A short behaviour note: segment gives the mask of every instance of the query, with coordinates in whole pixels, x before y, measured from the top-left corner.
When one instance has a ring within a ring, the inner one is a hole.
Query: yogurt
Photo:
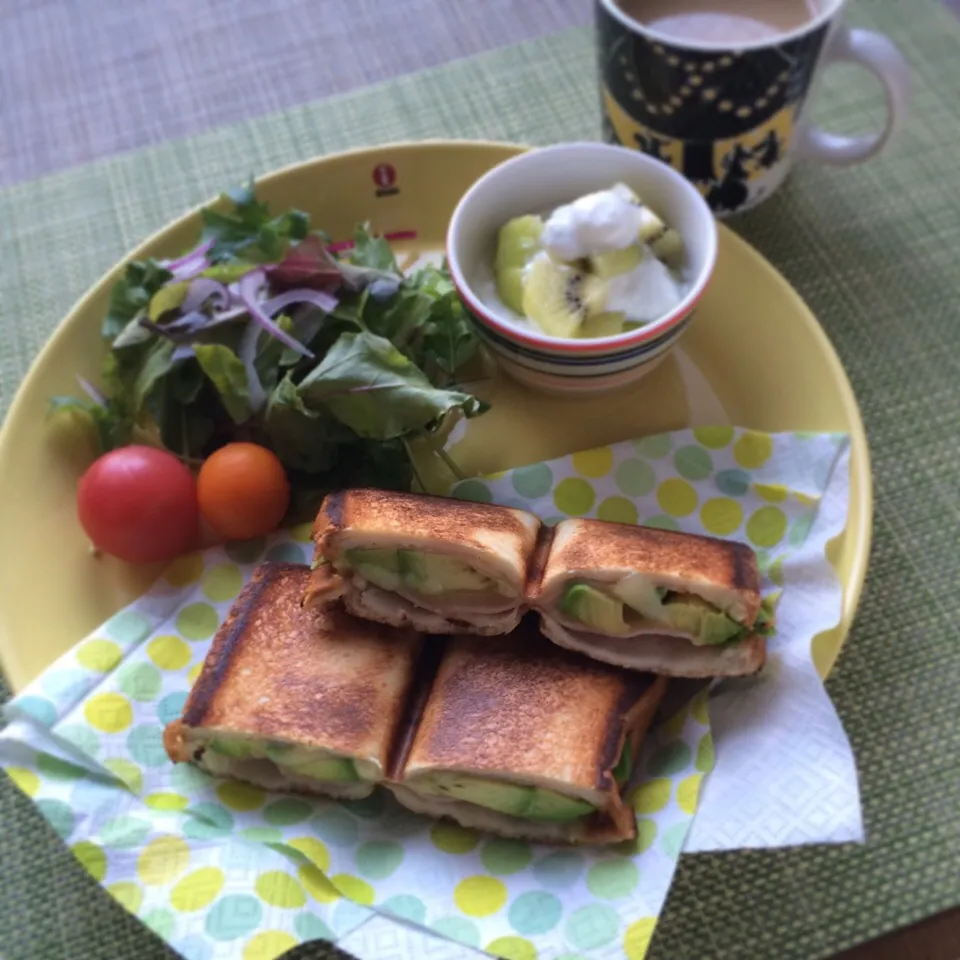
[[[649,323],[674,310],[682,300],[684,295],[682,288],[668,267],[646,250],[643,260],[632,270],[608,279],[608,295],[606,309],[611,312],[623,313],[627,320],[643,323]]]
[[[622,184],[616,184],[613,188],[585,195],[570,203],[556,208],[546,221],[541,237],[543,248],[555,259],[569,262],[592,255],[623,249],[637,242],[643,222],[643,211],[635,202],[630,190]]]
[[[555,259],[570,262],[627,248],[638,243],[642,230],[646,226],[648,212],[638,204],[632,192],[624,184],[617,184],[610,189],[588,194],[557,208],[547,217],[541,237],[543,251]],[[622,313],[628,322],[649,323],[674,310],[681,303],[685,290],[676,275],[643,244],[640,263],[633,270],[608,278],[607,311]]]

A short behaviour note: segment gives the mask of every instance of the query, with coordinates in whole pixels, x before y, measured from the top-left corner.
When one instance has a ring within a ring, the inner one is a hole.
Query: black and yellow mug
[[[845,0],[818,0],[818,12],[799,28],[755,42],[701,42],[671,37],[629,16],[616,0],[595,0],[604,140],[641,150],[672,165],[696,185],[719,217],[748,209],[767,197],[783,182],[796,158],[808,158],[839,166],[864,162],[882,149],[905,120],[910,78],[908,64],[891,41],[881,34],[845,26],[839,19]],[[819,73],[829,64],[848,61],[867,68],[881,81],[886,97],[886,120],[882,129],[870,135],[853,137],[830,133],[808,122],[810,94]],[[633,2],[630,9],[644,10],[642,3]]]

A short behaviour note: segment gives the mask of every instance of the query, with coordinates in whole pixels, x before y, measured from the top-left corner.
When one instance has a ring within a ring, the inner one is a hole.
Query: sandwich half
[[[667,680],[619,670],[561,650],[538,633],[535,619],[527,618],[513,635],[482,640],[462,635],[451,639],[443,649],[434,679],[416,706],[406,742],[399,749],[387,785],[401,803],[414,811],[434,817],[449,817],[464,826],[500,835],[550,843],[607,844],[635,837],[635,814],[622,796],[641,742],[666,689]]]
[[[763,666],[766,654],[766,634],[772,629],[767,612],[762,605],[756,556],[750,547],[738,542],[589,519],[569,519],[557,524],[540,578],[529,587],[530,605],[540,613],[542,633],[559,645],[607,663],[668,676],[702,678],[753,674]]]
[[[309,566],[285,563],[264,563],[253,573],[215,637],[200,674],[186,702],[181,718],[166,726],[163,745],[173,762],[190,762],[213,775],[246,781],[268,789],[304,792],[343,798],[365,798],[383,777],[412,686],[421,639],[412,632],[356,620],[339,610],[305,609],[300,602],[310,576]]]
[[[532,554],[540,524],[536,517],[521,510],[436,497],[356,488],[327,496],[314,523],[315,560],[304,603],[324,605],[339,601],[355,616],[397,626],[407,625],[430,634],[465,632],[490,635],[509,633],[517,624],[523,611],[528,559]]]

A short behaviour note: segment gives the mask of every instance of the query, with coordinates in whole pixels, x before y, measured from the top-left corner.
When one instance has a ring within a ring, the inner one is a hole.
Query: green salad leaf
[[[102,326],[102,336],[111,343],[137,315],[146,310],[153,296],[173,278],[172,273],[152,258],[146,261],[133,261],[126,265],[123,277],[113,287],[110,294],[108,310]]]
[[[368,224],[356,226],[354,237],[354,245],[349,255],[349,261],[356,265],[400,275],[395,257],[388,241],[384,238],[370,233]]]
[[[360,437],[382,440],[394,439],[435,427],[451,410],[459,409],[470,418],[485,411],[487,406],[468,394],[434,387],[423,372],[389,340],[368,332],[342,334],[321,362],[300,384],[299,393],[311,405],[322,405]]]
[[[199,344],[194,347],[194,353],[199,366],[215,388],[226,411],[235,424],[243,424],[251,417],[251,411],[247,370],[240,358],[228,347],[221,344]]]
[[[50,412],[76,415],[94,424],[103,452],[135,441],[160,444],[193,466],[231,440],[252,440],[272,448],[284,464],[292,485],[291,515],[308,515],[330,489],[359,485],[409,490],[415,478],[423,488],[411,451],[418,449],[455,467],[428,437],[452,416],[480,416],[488,406],[461,388],[456,377],[477,352],[478,340],[444,263],[402,274],[388,242],[361,223],[350,243],[331,246],[323,232],[311,230],[308,215],[294,209],[275,215],[257,198],[253,182],[227,193],[215,207],[202,211],[203,231],[196,248],[179,262],[180,279],[160,260],[131,261],[112,290],[102,330],[107,346],[98,389],[88,389],[90,398],[54,397]],[[309,354],[292,349],[284,334],[308,348]],[[189,260],[193,278],[183,278],[183,261]],[[250,298],[257,300],[257,317],[250,316]]]
[[[233,261],[243,261],[255,263],[274,263],[281,259],[292,241],[302,240],[308,235],[310,227],[308,215],[294,208],[272,218],[266,204],[259,202],[256,197],[255,184],[253,180],[229,191],[223,196],[233,202],[233,209],[227,213],[212,209],[201,211],[204,225],[201,241],[214,241],[207,255],[214,264]]]

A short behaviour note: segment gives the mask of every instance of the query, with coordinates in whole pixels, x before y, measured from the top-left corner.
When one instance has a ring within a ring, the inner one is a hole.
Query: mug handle
[[[909,65],[897,47],[884,35],[863,29],[840,26],[835,32],[824,55],[822,69],[839,62],[855,63],[868,69],[882,83],[886,101],[886,121],[883,129],[875,133],[861,136],[849,136],[832,133],[812,124],[804,126],[799,132],[796,150],[798,156],[837,166],[847,166],[862,162],[879,153],[905,123],[911,82]]]

